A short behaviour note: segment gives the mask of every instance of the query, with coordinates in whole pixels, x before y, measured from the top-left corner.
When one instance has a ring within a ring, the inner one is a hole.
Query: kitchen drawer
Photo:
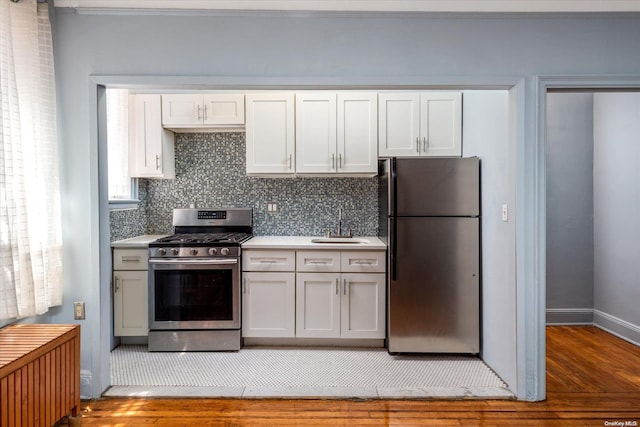
[[[355,272],[368,273],[385,272],[386,262],[385,251],[343,251],[341,254],[341,272]]]
[[[295,271],[295,251],[281,250],[243,250],[242,255],[243,271]]]
[[[148,270],[148,249],[113,249],[113,270]]]
[[[301,272],[340,272],[340,252],[334,251],[310,250],[312,251],[297,251],[296,256],[296,271]]]

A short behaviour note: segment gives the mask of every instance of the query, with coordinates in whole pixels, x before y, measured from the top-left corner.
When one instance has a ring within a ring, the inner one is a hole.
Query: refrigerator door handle
[[[392,217],[390,226],[391,246],[391,253],[390,257],[391,265],[391,277],[395,282],[397,275],[397,264],[396,260],[397,256],[397,183],[396,158],[393,156],[391,164],[392,199],[391,213]]]

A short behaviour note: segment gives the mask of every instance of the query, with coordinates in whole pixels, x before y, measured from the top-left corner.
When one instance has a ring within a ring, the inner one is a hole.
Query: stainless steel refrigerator
[[[388,245],[388,351],[392,353],[443,353],[474,354],[479,352],[480,344],[480,159],[474,158],[393,158],[381,160],[379,174],[380,236]]]

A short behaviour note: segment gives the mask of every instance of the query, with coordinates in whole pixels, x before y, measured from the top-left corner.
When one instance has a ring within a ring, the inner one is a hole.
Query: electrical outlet
[[[278,212],[278,207],[277,203],[273,202],[268,202],[267,205],[267,212],[270,213],[274,213]]]
[[[507,204],[503,204],[502,207],[502,220],[503,222],[507,222],[508,220],[508,206]]]
[[[74,302],[74,319],[77,320],[84,320],[85,318],[85,303],[83,302]]]

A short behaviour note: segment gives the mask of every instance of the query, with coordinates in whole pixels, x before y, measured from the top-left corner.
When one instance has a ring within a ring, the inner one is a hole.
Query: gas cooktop
[[[159,239],[151,243],[150,246],[164,246],[171,247],[194,246],[210,246],[215,245],[236,246],[252,237],[251,234],[236,232],[227,233],[224,232],[220,233],[180,233]]]

